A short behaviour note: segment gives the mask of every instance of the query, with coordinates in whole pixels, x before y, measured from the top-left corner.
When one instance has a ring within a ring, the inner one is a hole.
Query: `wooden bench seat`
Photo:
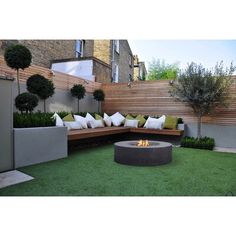
[[[68,131],[68,139],[69,141],[74,140],[78,140],[87,138],[98,137],[102,136],[111,135],[115,134],[132,132],[133,133],[155,134],[165,135],[176,136],[180,136],[182,135],[184,131],[180,130],[171,130],[165,129],[159,130],[155,129],[137,128],[117,127],[105,127],[103,128],[90,129],[76,130],[72,130]]]
[[[68,140],[78,140],[88,138],[104,136],[109,135],[121,133],[126,133],[130,131],[130,128],[122,127],[103,127],[105,128],[100,128],[92,129],[92,128],[80,130],[70,130],[68,133]]]
[[[155,129],[139,128],[130,128],[130,132],[137,133],[153,134],[168,135],[175,136],[179,136],[183,135],[184,131],[182,130],[176,130],[164,129],[158,130],[160,129]]]

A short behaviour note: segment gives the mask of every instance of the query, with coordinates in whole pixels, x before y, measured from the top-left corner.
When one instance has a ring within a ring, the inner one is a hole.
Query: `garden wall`
[[[47,100],[47,111],[72,111],[76,112],[78,109],[78,104],[77,99],[73,98],[70,93],[70,88],[75,84],[83,84],[86,89],[86,94],[85,98],[80,101],[80,111],[86,111],[93,112],[97,111],[97,102],[93,98],[92,92],[96,89],[101,88],[101,83],[90,81],[85,80],[78,77],[73,76],[58,72],[52,72],[50,69],[34,65],[33,65],[23,71],[20,71],[21,92],[26,92],[26,82],[29,77],[34,74],[40,74],[48,79],[53,81],[55,88],[55,95]],[[16,78],[16,72],[8,67],[5,62],[3,57],[0,55],[0,75],[5,76],[10,76]],[[14,82],[13,89],[13,97],[12,95],[13,102],[17,94],[17,86]],[[35,109],[35,111],[39,110],[43,111],[43,103],[41,100],[39,104]]]
[[[13,111],[12,100],[12,86],[13,82],[10,80],[3,79],[0,75],[0,107],[1,111],[0,120],[0,172],[12,169],[14,167],[13,156],[13,132],[12,130],[13,122],[12,109]]]

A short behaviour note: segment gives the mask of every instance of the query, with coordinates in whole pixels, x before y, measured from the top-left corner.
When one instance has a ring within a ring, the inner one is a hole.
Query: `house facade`
[[[134,72],[134,62],[133,55],[127,40],[0,40],[0,54],[4,55],[4,50],[12,43],[20,43],[28,47],[32,54],[32,64],[38,65],[62,72],[103,83],[120,82],[128,82],[133,80]]]
[[[134,76],[134,81],[141,80],[145,80],[145,79],[147,75],[147,71],[145,65],[145,63],[140,61],[139,60],[138,55],[134,55],[134,73],[133,78]]]

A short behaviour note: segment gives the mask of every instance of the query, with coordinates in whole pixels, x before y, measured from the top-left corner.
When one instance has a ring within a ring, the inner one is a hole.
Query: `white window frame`
[[[76,58],[83,57],[84,49],[84,40],[76,40]],[[77,42],[80,42],[80,51],[77,51]]]

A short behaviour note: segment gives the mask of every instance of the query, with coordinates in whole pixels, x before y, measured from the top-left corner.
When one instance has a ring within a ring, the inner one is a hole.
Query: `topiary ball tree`
[[[7,65],[13,69],[15,69],[17,72],[17,76],[18,92],[18,96],[20,93],[19,72],[19,69],[25,70],[24,69],[28,67],[29,67],[31,63],[32,57],[30,50],[26,47],[22,45],[18,44],[14,45],[9,46],[5,51],[4,56],[4,58],[5,60]]]
[[[34,108],[38,105],[38,100],[37,96],[31,93],[25,92],[26,93],[19,94],[15,99],[15,105],[17,109],[21,111],[21,113],[25,111],[26,113],[31,112],[32,112]]]
[[[78,100],[78,113],[79,111],[79,100],[83,99],[85,95],[86,90],[84,86],[80,84],[76,84],[71,88],[70,92],[71,90],[71,94],[72,96],[77,98]]]
[[[94,99],[98,101],[98,112],[100,112],[100,103],[102,100],[103,102],[105,98],[105,94],[103,90],[102,89],[98,89],[93,92]]]
[[[47,79],[43,76],[38,74],[36,74],[29,77],[26,84],[27,84],[27,90],[31,93],[38,95],[38,97],[44,101],[44,112],[46,112],[46,99],[50,97],[54,94],[55,90],[55,88],[52,81]]]

